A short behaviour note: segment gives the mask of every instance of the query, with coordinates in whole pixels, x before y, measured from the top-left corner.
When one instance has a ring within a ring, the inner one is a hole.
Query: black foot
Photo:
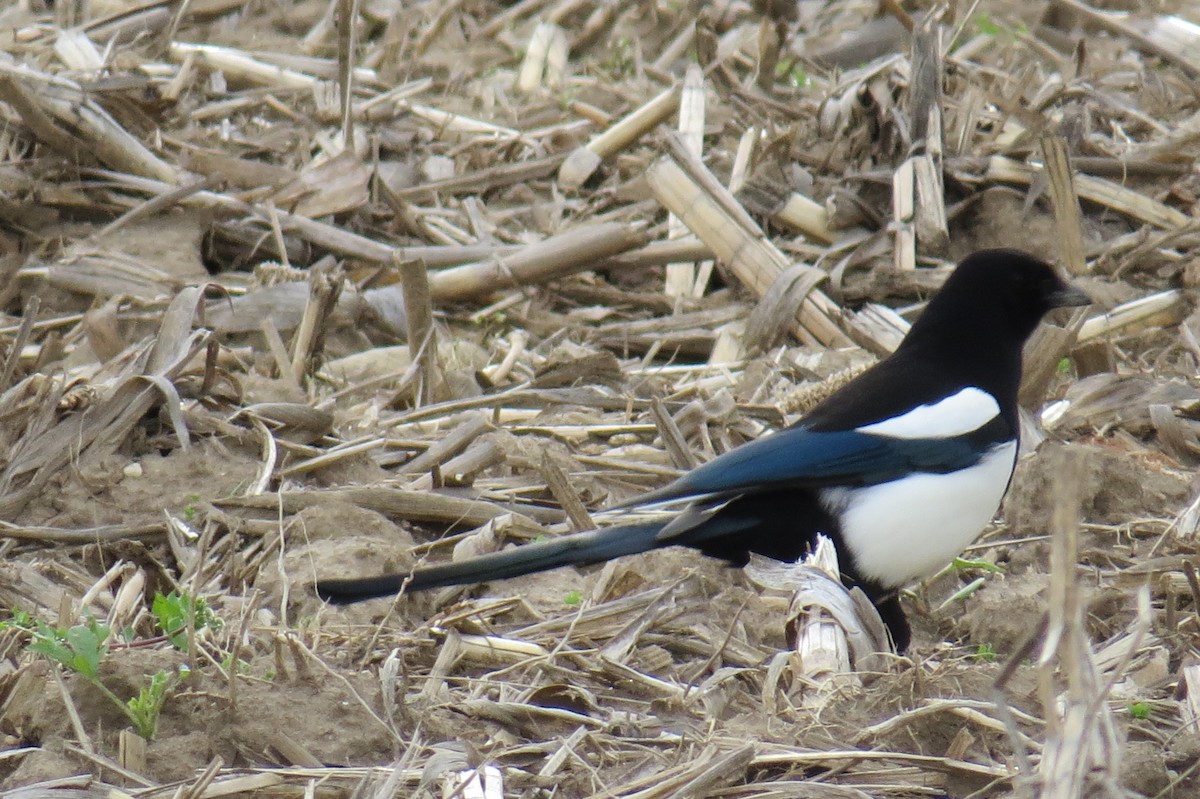
[[[890,633],[896,648],[897,653],[904,653],[911,642],[911,630],[901,606],[898,594],[877,602],[876,605],[882,620]]]

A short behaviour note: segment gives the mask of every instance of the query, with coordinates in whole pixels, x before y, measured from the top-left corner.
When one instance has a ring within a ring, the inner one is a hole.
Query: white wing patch
[[[857,428],[858,432],[902,439],[939,438],[949,438],[974,431],[999,415],[1000,409],[994,397],[980,388],[968,387],[934,403],[919,406],[902,415]]]

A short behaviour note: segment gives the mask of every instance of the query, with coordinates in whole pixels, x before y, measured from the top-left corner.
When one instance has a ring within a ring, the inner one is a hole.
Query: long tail
[[[678,542],[658,540],[657,535],[662,527],[661,523],[621,526],[574,534],[468,559],[419,569],[409,573],[399,573],[374,577],[320,580],[316,585],[316,592],[322,599],[338,604],[342,604],[395,594],[407,583],[406,591],[419,591],[444,586],[470,584],[514,577],[568,565],[585,565],[641,552]]]

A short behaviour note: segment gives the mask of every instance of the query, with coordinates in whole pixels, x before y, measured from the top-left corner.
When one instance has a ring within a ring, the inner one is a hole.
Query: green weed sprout
[[[141,689],[137,695],[126,702],[124,708],[126,714],[133,722],[140,736],[148,741],[153,740],[157,730],[157,724],[168,692],[177,679],[162,669],[150,677],[150,682]]]
[[[1128,709],[1132,717],[1139,720],[1145,720],[1149,718],[1151,714],[1152,708],[1150,703],[1145,701],[1138,701],[1129,704]]]
[[[149,684],[130,700],[124,702],[101,679],[99,673],[100,664],[110,651],[109,643],[111,628],[90,617],[84,623],[65,628],[56,628],[20,610],[14,611],[12,620],[0,626],[19,629],[30,635],[28,650],[41,655],[78,675],[92,685],[121,710],[145,740],[152,740],[156,731],[158,718],[167,692],[174,682],[174,678],[163,670],[152,676]]]
[[[221,619],[214,614],[203,598],[172,592],[166,595],[157,592],[152,602],[151,611],[160,629],[174,647],[181,651],[187,651],[188,629],[199,631],[206,629],[220,630],[223,625]]]

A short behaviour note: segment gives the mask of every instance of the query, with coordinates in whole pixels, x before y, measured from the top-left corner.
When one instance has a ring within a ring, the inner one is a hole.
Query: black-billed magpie
[[[742,566],[752,552],[787,562],[804,556],[817,533],[824,533],[834,541],[846,579],[862,588],[879,609],[899,651],[906,649],[911,635],[896,594],[904,584],[936,572],[972,542],[996,513],[1014,470],[1018,446],[1018,401],[1022,348],[1047,310],[1090,303],[1085,293],[1063,282],[1047,263],[1017,250],[995,249],[972,253],[957,266],[894,352],[817,405],[801,421],[781,431],[740,446],[687,473],[666,486],[616,507],[687,504],[668,522],[623,525],[571,535],[402,574],[318,581],[316,591],[323,599],[343,603],[393,594],[406,585],[408,591],[508,578],[569,564],[582,565],[672,545],[686,546]]]

